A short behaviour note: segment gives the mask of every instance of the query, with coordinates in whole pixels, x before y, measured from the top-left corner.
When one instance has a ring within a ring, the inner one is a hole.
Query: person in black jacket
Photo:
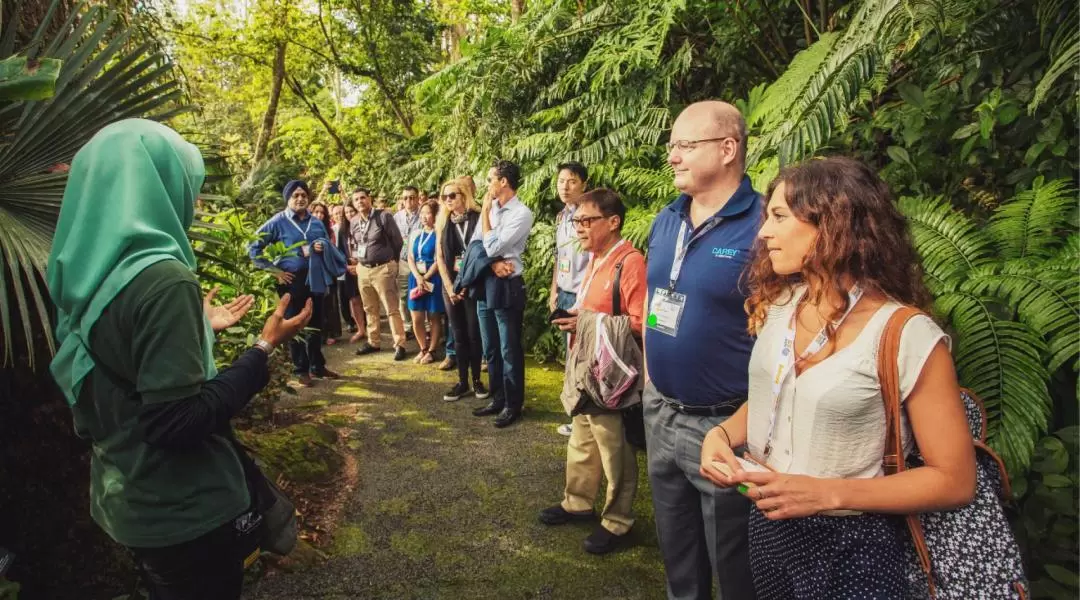
[[[438,215],[436,224],[437,240],[437,261],[447,295],[446,307],[450,324],[454,333],[459,381],[442,397],[446,401],[455,401],[471,393],[478,399],[487,399],[489,394],[482,382],[481,367],[483,348],[477,312],[476,298],[470,298],[465,291],[454,291],[453,284],[460,272],[467,247],[479,228],[479,214],[480,206],[476,201],[470,177],[463,177],[448,182],[443,186],[441,197],[443,208]],[[470,390],[470,368],[472,386]]]

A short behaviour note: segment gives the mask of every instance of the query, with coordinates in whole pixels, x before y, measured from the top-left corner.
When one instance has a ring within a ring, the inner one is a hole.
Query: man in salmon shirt
[[[628,533],[634,522],[632,507],[637,485],[638,470],[635,451],[626,438],[621,411],[607,409],[589,403],[581,413],[575,414],[567,449],[566,485],[563,502],[541,511],[539,518],[544,524],[553,525],[596,519],[592,508],[603,476],[609,481],[606,500],[599,524],[584,542],[584,550],[594,554],[603,554],[615,549]],[[592,253],[570,317],[554,320],[562,331],[575,331],[577,327],[577,311],[583,310],[615,315],[614,289],[618,278],[619,306],[618,314],[628,316],[633,337],[640,340],[646,291],[646,266],[644,256],[620,235],[627,210],[618,195],[608,189],[597,189],[581,196],[572,221],[583,251]]]

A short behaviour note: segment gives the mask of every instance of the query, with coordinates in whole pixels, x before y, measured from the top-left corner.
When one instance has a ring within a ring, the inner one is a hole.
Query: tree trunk
[[[255,149],[253,165],[257,165],[265,156],[275,123],[281,91],[285,76],[285,62],[287,43],[283,41],[277,45],[273,67],[273,76],[270,99],[263,119],[262,128]]]
[[[345,160],[351,159],[351,153],[346,147],[342,139],[333,126],[324,116],[314,101],[308,98],[299,82],[293,77],[288,77],[288,83],[291,90],[308,108],[311,113],[323,126],[334,142],[339,156]]]
[[[511,0],[511,21],[515,23],[519,20],[520,16],[525,12],[525,0]]]

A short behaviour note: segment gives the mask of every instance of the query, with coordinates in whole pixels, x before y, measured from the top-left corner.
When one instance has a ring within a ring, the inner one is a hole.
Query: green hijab
[[[186,233],[193,220],[195,200],[206,174],[199,150],[167,126],[148,120],[126,119],[103,128],[74,156],[47,267],[47,285],[57,311],[56,337],[60,347],[49,368],[70,404],[75,405],[83,381],[95,366],[88,348],[91,330],[111,301],[144,269],[162,260],[178,260],[194,271],[197,263]],[[207,320],[204,338],[204,363],[208,380],[216,374],[212,353],[213,333]]]

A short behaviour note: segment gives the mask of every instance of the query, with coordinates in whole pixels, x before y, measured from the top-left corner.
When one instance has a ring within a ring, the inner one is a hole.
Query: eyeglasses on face
[[[441,197],[443,201],[452,201],[457,199],[461,195],[457,192],[447,193],[442,195]]]
[[[693,140],[682,140],[670,141],[665,144],[669,153],[673,149],[677,148],[682,152],[694,151],[700,144],[722,141],[729,139],[734,139],[737,143],[741,140],[733,136],[725,136],[721,137]]]
[[[595,221],[605,218],[602,216],[580,216],[571,218],[571,222],[574,226],[576,228],[590,229]]]

